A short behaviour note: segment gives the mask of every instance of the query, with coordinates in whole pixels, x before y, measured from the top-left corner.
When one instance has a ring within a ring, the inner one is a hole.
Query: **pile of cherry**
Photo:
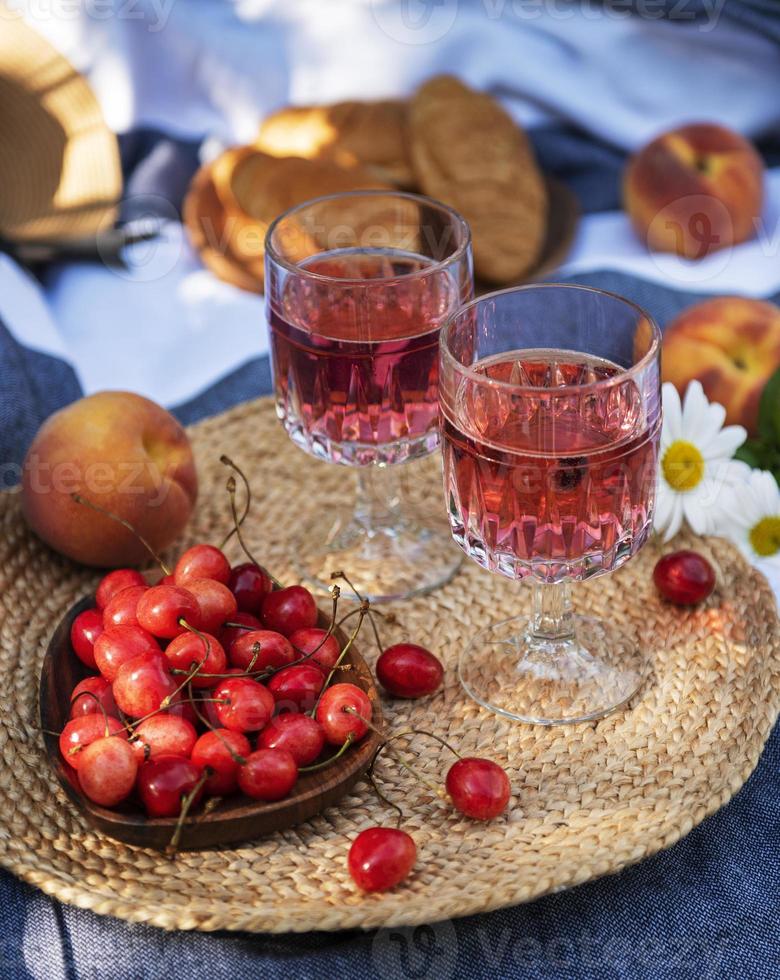
[[[371,701],[360,687],[349,682],[343,661],[369,608],[366,602],[352,614],[358,622],[343,650],[332,630],[317,627],[318,611],[312,594],[301,585],[275,589],[267,572],[252,561],[232,567],[220,549],[200,543],[186,551],[159,584],[149,585],[138,571],[123,568],[105,575],[96,591],[96,606],[77,615],[70,632],[73,651],[95,673],[80,682],[72,691],[70,719],[59,737],[60,754],[75,771],[83,794],[100,806],[115,807],[130,799],[140,802],[149,817],[178,817],[174,848],[184,821],[196,806],[215,806],[221,798],[240,792],[257,801],[277,801],[290,795],[300,775],[325,768],[373,729]],[[358,886],[370,892],[392,888],[409,874],[417,858],[414,840],[401,829],[383,826],[362,831],[351,845],[347,867]],[[504,812],[511,793],[506,771],[490,760],[458,757],[447,773],[445,789],[433,787],[458,810],[473,819],[488,820]],[[414,644],[402,643],[384,649],[377,663],[377,677],[387,693],[398,698],[432,695],[442,684],[443,666],[432,653]],[[416,774],[392,744],[399,736],[381,734],[382,744],[406,769]]]

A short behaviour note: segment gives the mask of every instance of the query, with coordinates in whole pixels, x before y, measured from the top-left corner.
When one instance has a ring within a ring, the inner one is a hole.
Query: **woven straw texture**
[[[469,636],[484,624],[528,607],[528,590],[468,564],[444,589],[395,607],[401,626],[393,627],[385,642],[408,636],[435,649],[447,666],[445,690],[426,702],[387,702],[386,715],[393,728],[422,727],[448,737],[463,754],[489,755],[508,768],[514,791],[508,815],[485,825],[466,820],[388,761],[376,767],[386,793],[400,803],[419,850],[417,867],[408,882],[386,895],[360,896],[348,878],[345,855],[357,831],[393,818],[362,783],[336,807],[296,829],[229,850],[182,853],[173,858],[123,845],[91,831],[66,799],[49,770],[35,725],[38,675],[48,636],[69,605],[93,588],[98,577],[53,556],[33,539],[21,521],[16,494],[0,497],[0,677],[4,698],[0,729],[0,864],[60,900],[99,912],[170,929],[232,929],[278,932],[422,923],[511,905],[618,870],[670,845],[730,799],[754,768],[780,704],[780,646],[774,599],[765,581],[721,540],[698,542],[718,567],[718,589],[703,607],[683,611],[660,602],[652,586],[651,570],[658,553],[653,544],[620,572],[575,589],[575,603],[641,634],[649,653],[646,682],[627,710],[594,724],[548,729],[512,724],[478,708],[461,693],[455,674],[456,657]],[[201,501],[189,532],[190,539],[219,541],[228,520],[220,453],[227,452],[246,467],[257,493],[247,536],[257,552],[282,579],[292,580],[287,542],[302,518],[351,494],[351,473],[313,461],[289,444],[266,399],[202,423],[192,430],[201,476]],[[441,780],[451,758],[446,751],[420,739],[418,767],[430,778]],[[434,502],[442,500],[436,459],[419,467],[411,484]],[[375,656],[366,631],[361,648],[372,664]]]

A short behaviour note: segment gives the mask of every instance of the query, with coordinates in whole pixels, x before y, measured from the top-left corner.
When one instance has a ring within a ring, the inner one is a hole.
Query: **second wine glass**
[[[293,547],[297,568],[306,580],[327,588],[332,570],[345,569],[360,592],[375,600],[401,598],[430,589],[449,579],[461,561],[443,523],[414,512],[402,489],[398,464],[430,455],[439,444],[438,367],[441,324],[474,293],[469,228],[456,211],[416,194],[361,190],[315,199],[286,212],[270,227],[266,241],[266,290],[277,412],[293,442],[317,458],[357,468],[358,488],[355,508],[323,513],[303,525]]]

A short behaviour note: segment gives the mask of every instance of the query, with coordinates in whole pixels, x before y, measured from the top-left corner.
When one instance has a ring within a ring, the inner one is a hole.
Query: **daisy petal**
[[[665,543],[671,540],[679,531],[682,525],[683,515],[683,508],[680,496],[676,496],[672,498],[672,512],[670,518],[669,524],[663,538]]]
[[[701,383],[696,380],[690,382],[686,390],[682,406],[682,428],[685,436],[693,441],[700,420],[706,413],[709,403],[704,393]]]
[[[709,461],[719,458],[729,459],[733,455],[737,448],[743,444],[748,436],[745,428],[739,425],[732,425],[724,428],[710,440],[708,445],[700,447],[705,460]]]
[[[665,382],[662,387],[663,412],[662,435],[662,445],[666,446],[681,438],[682,426],[681,406],[679,394],[673,383]]]

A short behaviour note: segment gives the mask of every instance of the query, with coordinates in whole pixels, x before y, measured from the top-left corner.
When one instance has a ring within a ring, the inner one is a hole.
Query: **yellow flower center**
[[[667,483],[675,490],[679,492],[690,491],[698,485],[704,474],[705,463],[702,455],[698,448],[690,442],[679,440],[671,444],[664,454],[662,461],[662,472]]]
[[[780,551],[780,516],[768,516],[761,519],[750,531],[749,537],[751,545],[756,554],[765,557],[773,555]]]

